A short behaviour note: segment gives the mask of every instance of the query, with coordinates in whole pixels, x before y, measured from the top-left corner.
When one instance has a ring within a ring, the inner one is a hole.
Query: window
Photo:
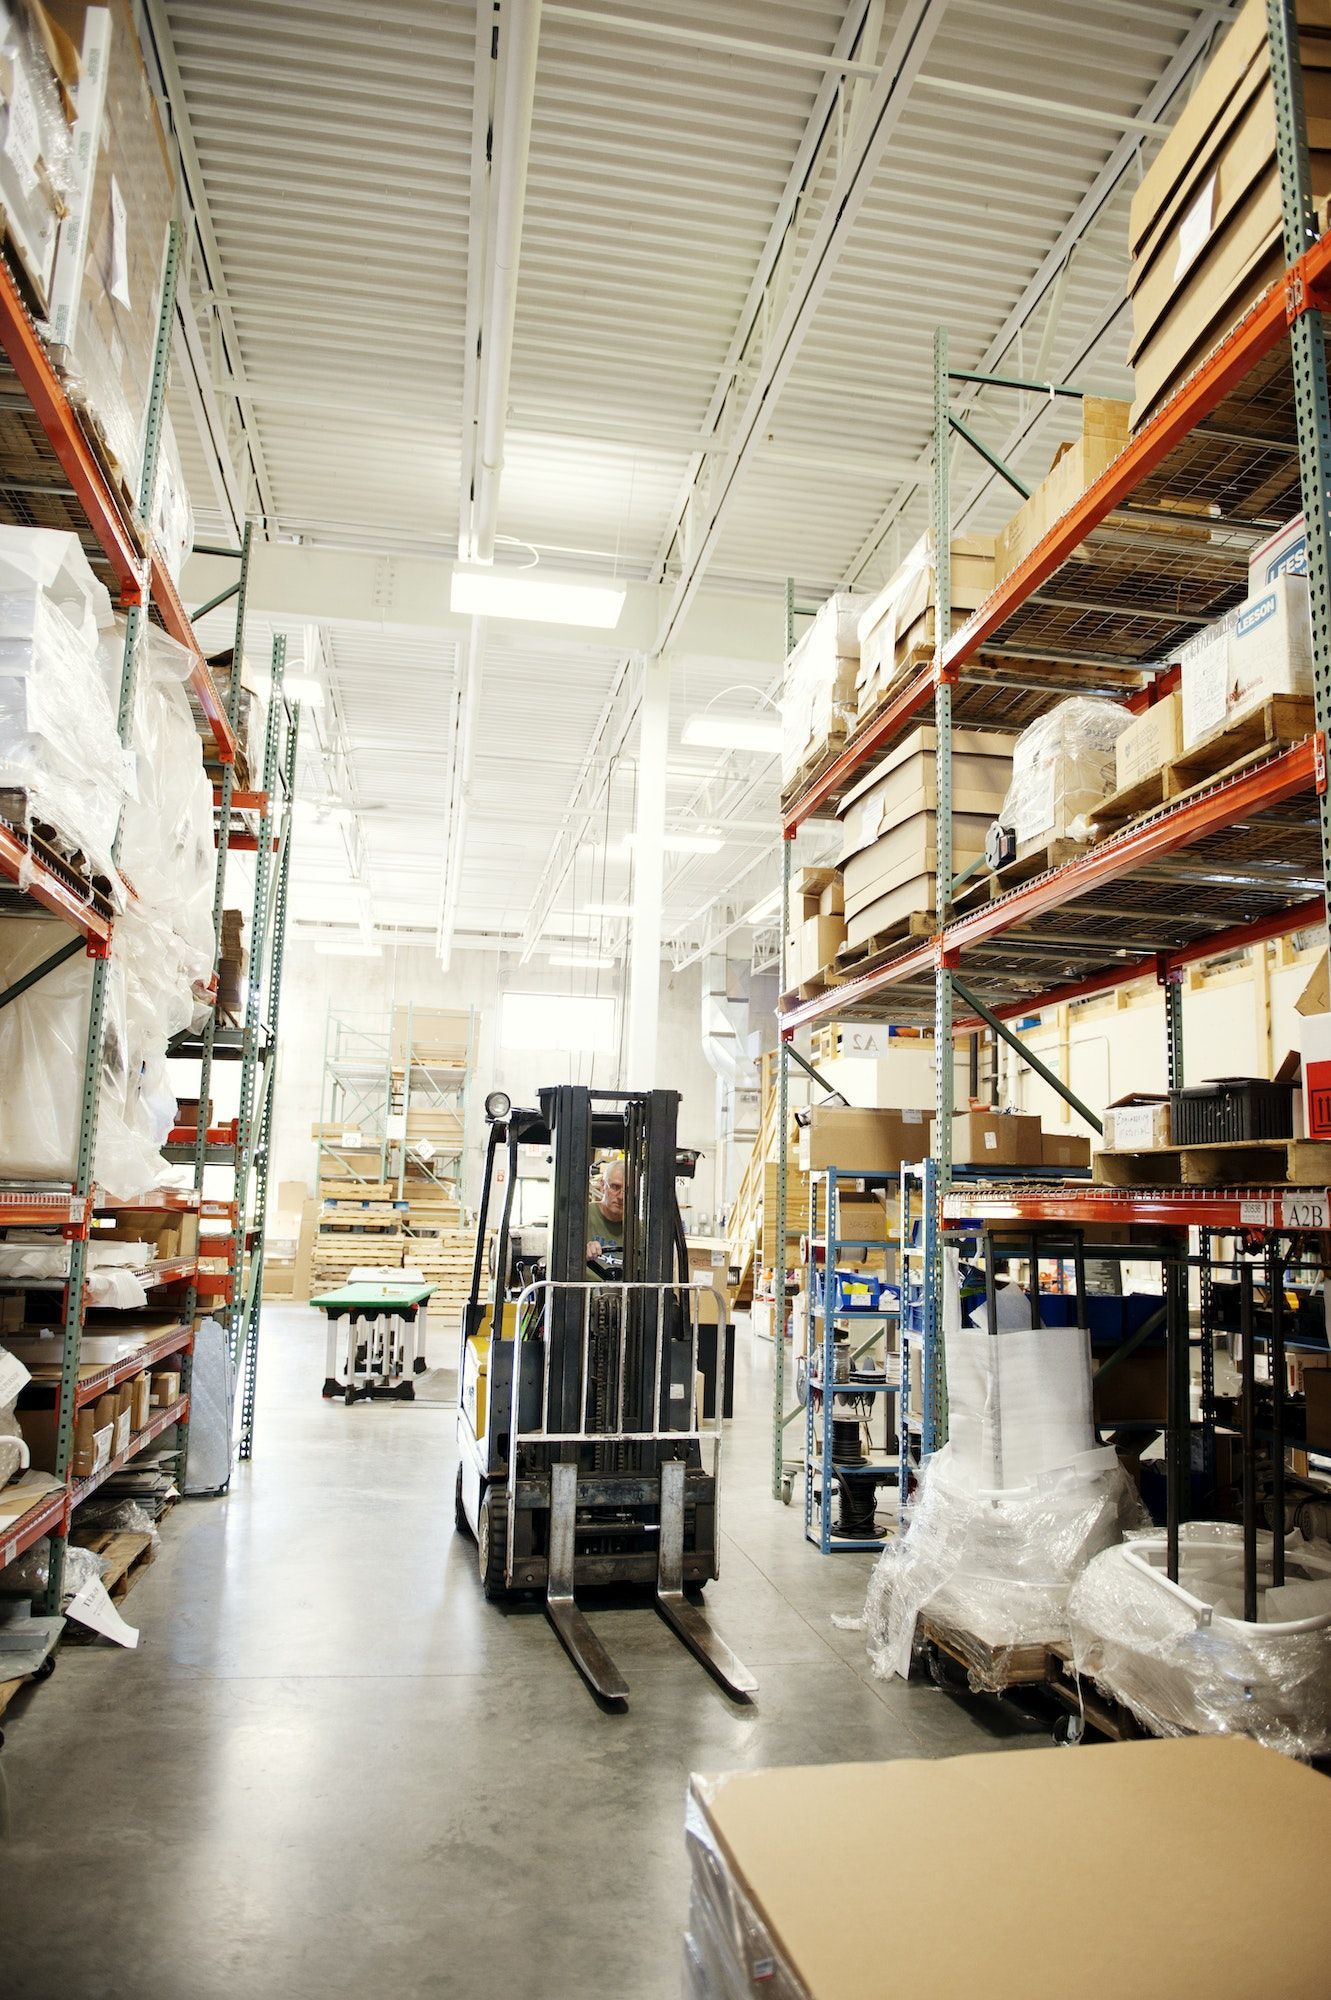
[[[615,1038],[615,1001],[613,996],[574,996],[563,994],[506,992],[501,996],[500,1045],[509,1050],[538,1050],[582,1054],[611,1051]]]

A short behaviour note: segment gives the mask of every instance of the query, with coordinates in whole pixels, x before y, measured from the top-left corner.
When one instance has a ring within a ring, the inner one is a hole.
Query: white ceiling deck
[[[478,22],[463,0],[143,0],[198,222],[190,293],[219,406],[242,419],[252,510],[271,539],[451,560],[457,549]],[[1127,198],[1156,138],[1138,122],[1176,114],[1189,69],[1234,9],[1187,0],[934,0],[934,35],[791,370],[726,500],[706,587],[815,602],[833,586],[875,588],[924,523],[935,325],[948,324],[954,360],[1066,372],[1109,394],[1128,392],[1122,307]],[[521,543],[553,567],[672,585],[680,574],[680,507],[700,465],[727,464],[724,403],[792,171],[824,126],[837,39],[867,16],[880,60],[909,0],[586,1],[579,9],[546,4],[540,24],[499,515],[500,554]],[[478,690],[454,923],[459,943],[599,937],[618,949],[624,927],[585,908],[623,900],[630,883],[621,837],[633,822],[636,667],[601,633],[555,642],[491,620]],[[456,633],[327,620],[318,632],[330,699],[312,729],[302,785],[325,806],[296,852],[296,915],[336,924],[351,903],[396,935],[433,938],[440,918],[451,741],[465,646]],[[777,875],[775,765],[679,748],[683,718],[731,686],[776,683],[776,653],[764,665],[674,657],[669,822],[720,834],[721,852],[667,863],[666,926],[679,957],[750,906]],[[979,427],[1027,473],[1042,471],[1067,418],[1036,399],[987,397]],[[205,437],[179,398],[175,412],[203,541],[226,536]],[[835,159],[819,167],[783,254],[795,279],[835,178]],[[976,465],[960,468],[974,526],[1002,521],[1011,498]],[[958,93],[956,86],[1038,99],[1052,110]],[[257,602],[248,651],[262,656],[265,606]],[[1054,276],[1074,251],[1048,325]]]

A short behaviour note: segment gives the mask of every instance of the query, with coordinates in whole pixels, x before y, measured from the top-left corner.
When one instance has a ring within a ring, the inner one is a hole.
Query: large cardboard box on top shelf
[[[799,1126],[799,1168],[805,1173],[832,1166],[847,1173],[896,1173],[903,1163],[916,1163],[928,1155],[926,1114],[917,1110],[869,1109],[818,1104],[810,1109],[807,1123]]]
[[[52,16],[84,53],[86,78],[90,39],[109,22],[109,37],[103,42],[104,84],[80,95],[78,162],[83,178],[62,237],[51,288],[50,338],[73,398],[100,441],[108,466],[132,505],[137,505],[169,227],[175,210],[174,175],[128,0],[114,0],[109,9],[90,8],[77,0],[49,0]],[[95,87],[100,71],[87,78]]]
[[[1283,269],[1283,239],[1265,0],[1248,0],[1210,61],[1135,193],[1130,209],[1128,290],[1133,316],[1130,352],[1135,378],[1135,426],[1202,360]],[[1331,190],[1331,13],[1326,0],[1297,0],[1313,199],[1323,204]]]
[[[1057,522],[1070,509],[1124,449],[1129,439],[1129,405],[1110,398],[1085,396],[1080,403],[1082,426],[1080,435],[1059,445],[1048,473],[996,537],[994,555],[995,581],[1000,581],[1018,567]]]
[[[857,620],[866,600],[848,593],[838,593],[827,599],[786,660],[780,702],[783,730],[781,776],[783,788],[790,788],[802,771],[813,767],[847,732],[854,711],[856,674],[859,660]]]
[[[842,871],[848,945],[863,943],[913,913],[936,910],[936,733],[930,726],[912,731],[850,794],[840,812]],[[957,731],[953,741],[953,866],[956,873],[983,855],[989,825],[1002,806],[1010,777],[1012,735],[1000,732]]]
[[[1115,789],[1123,790],[1158,772],[1180,754],[1183,746],[1181,700],[1178,692],[1174,690],[1137,715],[1115,741]]]
[[[47,311],[62,227],[67,214],[67,185],[74,162],[73,126],[80,67],[78,49],[39,0],[0,0],[0,223],[9,255],[30,287],[33,300],[41,314]]]
[[[861,719],[880,700],[915,653],[933,650],[937,643],[937,569],[933,536],[927,532],[907,555],[892,578],[862,612],[858,620],[859,664],[856,676],[856,715]],[[993,536],[957,535],[951,543],[950,588],[953,630],[957,629],[992,591],[995,581],[995,552]]]
[[[843,884],[839,873],[829,868],[804,868],[792,880],[790,903],[791,926],[786,941],[785,981],[789,991],[801,986],[821,983],[828,969],[832,967],[846,935],[843,913]]]
[[[1195,747],[1277,696],[1289,695],[1310,698],[1313,692],[1311,627],[1308,580],[1303,574],[1279,574],[1270,585],[1190,640],[1180,653],[1182,737],[1184,751]]]

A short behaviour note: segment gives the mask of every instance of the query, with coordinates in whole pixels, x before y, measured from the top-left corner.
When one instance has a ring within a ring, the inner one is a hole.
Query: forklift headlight
[[[506,1119],[512,1108],[512,1100],[506,1092],[496,1090],[488,1093],[484,1101],[485,1116],[489,1122],[499,1122]]]

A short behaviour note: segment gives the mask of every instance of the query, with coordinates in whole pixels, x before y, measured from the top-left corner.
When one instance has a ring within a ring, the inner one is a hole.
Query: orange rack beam
[[[1236,1232],[1269,1229],[1327,1229],[1331,1215],[1331,1192],[1325,1188],[1211,1189],[1112,1188],[1089,1183],[1038,1185],[1019,1184],[958,1186],[946,1192],[943,1203],[944,1221],[1069,1221],[1092,1227],[1133,1223],[1181,1228],[1208,1227]]]

